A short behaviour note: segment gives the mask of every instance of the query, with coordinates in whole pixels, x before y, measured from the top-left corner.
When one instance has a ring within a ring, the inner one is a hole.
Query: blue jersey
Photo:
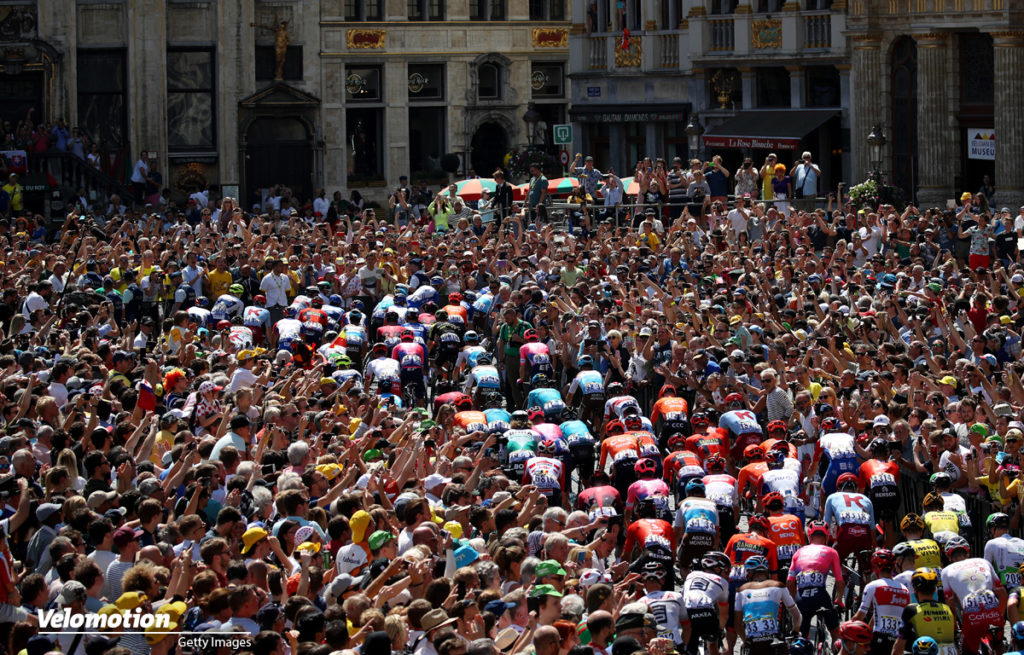
[[[540,388],[529,391],[526,407],[540,407],[543,411],[546,417],[550,415],[560,414],[565,408],[565,404],[558,390],[549,388]]]
[[[497,433],[501,434],[510,429],[510,413],[504,409],[496,408],[492,408],[484,411],[485,416],[487,419],[487,433]]]
[[[819,438],[819,445],[822,449],[821,461],[820,465],[823,469],[821,487],[823,492],[826,496],[835,493],[838,477],[844,473],[859,474],[860,462],[854,449],[854,441],[850,435],[843,433],[829,433]]]
[[[402,327],[411,331],[412,331],[415,337],[415,341],[424,347],[426,351],[426,345],[427,327],[418,322],[407,322],[402,324]]]
[[[763,434],[761,426],[759,425],[753,412],[748,410],[734,410],[724,413],[719,420],[719,427],[725,428],[730,432],[730,436],[734,438],[746,434]]]
[[[467,380],[467,389],[470,385],[472,380],[474,388],[487,389],[501,389],[501,384],[500,375],[497,368],[491,365],[482,365],[474,367],[471,371],[470,376],[471,380]]]
[[[346,344],[346,348],[350,350],[357,350],[363,346],[367,339],[367,334],[365,328],[355,325],[345,325],[342,334]]]
[[[562,423],[560,427],[564,438],[569,445],[580,443],[595,443],[594,437],[590,434],[589,430],[584,422],[579,420],[570,420]]]
[[[340,307],[325,304],[320,308],[328,318],[329,322],[335,325],[340,325],[343,321],[345,314],[344,310]]]
[[[438,293],[434,288],[428,285],[421,285],[414,290],[407,298],[407,304],[410,308],[419,309],[430,302],[437,302],[438,298]]]
[[[741,613],[745,634],[745,641],[758,642],[770,641],[781,634],[780,616],[782,604],[791,606],[795,604],[788,590],[781,586],[770,586],[761,588],[745,589],[736,593],[735,610]]]
[[[825,503],[824,522],[833,523],[839,527],[846,525],[859,525],[874,526],[875,520],[872,502],[865,495],[857,493],[837,492],[828,496]]]
[[[578,392],[585,396],[594,395],[604,396],[604,377],[598,371],[592,370],[585,370],[578,373],[570,385],[569,394],[574,394]]]
[[[384,321],[385,314],[394,306],[394,301],[393,296],[389,294],[384,297],[374,308],[371,315],[372,319],[382,322]]]
[[[471,307],[473,313],[480,313],[485,315],[489,313],[494,301],[494,296],[488,293],[480,296],[474,301]]]

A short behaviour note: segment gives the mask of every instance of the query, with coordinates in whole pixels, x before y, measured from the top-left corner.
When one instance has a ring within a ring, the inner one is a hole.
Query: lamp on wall
[[[530,101],[527,106],[527,109],[522,118],[526,126],[527,145],[532,146],[537,145],[535,142],[535,134],[538,123],[542,121],[543,117],[537,109],[534,102]]]
[[[881,124],[876,124],[871,130],[866,139],[869,147],[869,152],[871,160],[872,172],[878,173],[882,165],[883,154],[883,149],[887,142]]]
[[[696,158],[700,148],[700,139],[705,132],[705,128],[701,123],[697,114],[691,114],[688,122],[684,129],[688,137],[688,141],[690,150],[690,159]]]

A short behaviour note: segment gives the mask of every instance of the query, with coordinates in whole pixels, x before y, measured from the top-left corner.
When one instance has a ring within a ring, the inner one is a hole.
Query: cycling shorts
[[[880,521],[894,522],[897,517],[899,506],[899,498],[896,487],[889,487],[877,491],[869,495],[874,511],[876,519]]]
[[[714,545],[714,535],[710,533],[706,533],[692,532],[683,534],[680,556],[680,564],[684,567],[690,567],[694,559],[700,560],[704,554],[713,549]]]
[[[454,365],[457,360],[459,354],[460,348],[458,344],[443,344],[438,345],[435,360],[436,364],[439,366],[450,364]]]
[[[864,550],[873,550],[875,547],[871,526],[856,524],[848,524],[839,526],[837,534],[835,547],[839,555],[840,560],[844,560],[848,555]]]
[[[876,632],[873,636],[866,655],[891,655],[893,647],[897,639],[888,635],[882,634]]]
[[[832,598],[824,587],[812,587],[799,590],[796,603],[802,617],[801,634],[807,635],[816,612],[825,608],[822,612],[822,617],[828,630],[832,631],[838,628],[840,622],[838,613],[834,606]]]
[[[695,648],[701,638],[712,642],[716,642],[723,636],[718,614],[715,608],[701,607],[686,610],[691,627],[691,635],[688,647],[689,652],[696,652]]]
[[[978,652],[982,638],[987,634],[990,628],[999,628],[1001,634],[1004,621],[1003,617],[997,608],[962,613],[961,639],[962,637],[962,653],[971,654]]]
[[[400,370],[400,379],[403,389],[411,389],[415,398],[426,398],[425,380],[422,369],[418,368],[414,369],[410,368]]]

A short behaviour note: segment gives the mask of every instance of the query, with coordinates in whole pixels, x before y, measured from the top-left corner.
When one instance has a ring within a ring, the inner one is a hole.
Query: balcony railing
[[[590,70],[603,70],[607,69],[608,46],[608,36],[589,36],[587,39],[589,43],[588,66]]]
[[[831,47],[832,36],[831,23],[831,13],[827,12],[817,14],[805,14],[803,17],[803,47],[806,49],[826,49]]]
[[[715,52],[729,52],[735,49],[735,39],[734,22],[732,18],[729,18],[717,18],[708,20],[710,40],[710,44],[709,50]]]
[[[656,45],[654,65],[658,68],[666,69],[677,68],[679,64],[679,37],[678,33],[673,33],[669,34],[659,34],[654,37],[655,47]]]

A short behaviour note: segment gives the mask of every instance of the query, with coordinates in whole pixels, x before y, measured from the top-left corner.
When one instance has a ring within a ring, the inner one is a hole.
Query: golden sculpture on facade
[[[289,21],[285,20],[279,20],[278,15],[275,14],[273,25],[270,26],[252,23],[251,26],[274,33],[274,48],[275,62],[274,81],[283,81],[283,69],[287,54],[287,50],[290,43],[290,38],[287,30]]]

